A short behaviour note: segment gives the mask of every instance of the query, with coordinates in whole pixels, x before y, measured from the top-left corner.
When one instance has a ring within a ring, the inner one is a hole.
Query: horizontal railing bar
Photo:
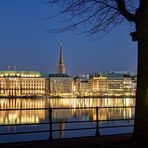
[[[63,131],[70,131],[79,130],[83,130],[96,129],[96,127],[90,127],[86,128],[72,128],[66,129],[56,130],[52,130],[52,132]]]
[[[90,122],[97,122],[97,120],[92,120],[84,121],[78,120],[80,121],[67,121],[63,122],[65,121],[61,122],[53,122],[55,121],[51,122],[54,124],[65,123],[69,123],[67,124],[72,123],[80,123],[85,122],[83,123],[87,122],[85,123]],[[132,118],[130,119],[115,119],[103,120],[99,120],[99,122],[113,121],[133,121],[135,119]]]
[[[49,130],[44,130],[40,131],[34,131],[22,132],[8,133],[0,133],[0,135],[9,135],[22,134],[29,134],[38,133],[49,132]]]
[[[103,120],[99,120],[99,122],[114,121],[133,121],[135,119],[133,118],[129,119],[113,119]],[[93,121],[98,122],[96,120]]]
[[[122,99],[126,99],[126,98],[130,99],[130,98],[135,100],[137,98],[133,95],[131,96],[85,96],[71,97],[66,96],[68,97],[64,97],[65,100],[66,99],[72,98],[77,99],[107,99],[105,98],[110,99],[117,99],[115,98]],[[60,99],[57,97],[58,98],[55,97],[51,99]],[[49,100],[51,97],[52,96],[49,96]],[[48,99],[48,95],[46,98]],[[63,99],[63,98],[59,98],[62,99]]]
[[[4,111],[13,110],[49,110],[50,108],[51,107],[47,108],[21,108],[23,109],[18,108],[14,108],[4,109],[0,109],[0,111]],[[94,109],[97,107],[80,107],[70,108],[66,107],[68,108],[52,108],[53,110],[64,109]],[[110,109],[114,108],[112,109],[117,108],[135,108],[135,106],[109,106],[107,107],[98,107],[99,109],[106,108],[112,108]]]
[[[115,136],[126,135],[132,135],[134,133],[132,132],[124,132],[126,133],[121,133],[109,134],[104,134],[100,136],[103,137],[110,136],[114,136],[117,135]]]
[[[98,128],[115,128],[126,127],[130,127],[135,125],[133,124],[134,125],[130,124],[132,125],[124,125],[112,126],[101,126]]]
[[[13,111],[20,110],[49,110],[49,108],[20,108],[22,109],[18,108],[11,108],[7,109],[0,109],[0,111],[4,111],[13,110],[11,111],[15,110]]]
[[[135,106],[110,106],[108,107],[98,107],[98,109],[107,108],[112,108],[110,109],[114,108],[112,109],[117,108],[135,108]],[[53,110],[64,109],[96,109],[96,107],[78,107],[74,108],[52,108]]]
[[[0,124],[0,127],[9,126],[20,126],[35,125],[42,125],[49,124],[49,122],[44,122],[42,123],[33,123],[19,124]],[[61,122],[54,122],[53,120],[52,124],[56,124],[65,123],[69,124],[70,123],[84,123],[97,122],[97,120],[82,121],[78,120],[80,121],[67,121],[63,122],[65,121]],[[108,120],[99,120],[99,122],[114,121],[131,121],[135,119],[110,119]]]

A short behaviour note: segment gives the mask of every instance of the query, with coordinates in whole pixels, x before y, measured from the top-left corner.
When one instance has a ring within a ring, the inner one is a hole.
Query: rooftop
[[[49,74],[49,77],[69,77],[69,75],[65,74]]]
[[[42,74],[36,71],[0,71],[0,77],[41,77],[42,75]]]

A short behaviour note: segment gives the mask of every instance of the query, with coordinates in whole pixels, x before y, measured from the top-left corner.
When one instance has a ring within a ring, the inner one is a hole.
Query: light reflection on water
[[[1,97],[0,102],[0,109],[11,109],[42,108],[46,108],[50,107],[57,108],[75,108],[73,109],[59,109],[61,110],[55,109],[53,111],[53,121],[58,121],[62,122],[69,121],[76,121],[81,120],[83,121],[96,120],[96,110],[94,109],[74,109],[77,107],[104,107],[123,106],[121,107],[128,106],[134,106],[135,104],[135,99],[131,98],[80,98],[82,99],[76,98],[51,98],[47,99],[35,98],[17,98],[13,99],[7,98],[2,99]],[[0,111],[0,124],[2,125],[7,124],[17,124],[34,123],[38,123],[45,122],[49,120],[48,117],[49,117],[48,110],[18,110]],[[134,118],[134,108],[101,108],[103,109],[99,109],[99,120],[120,119],[129,119]],[[33,126],[22,126],[16,127],[18,126],[8,127],[10,126],[0,128],[1,132],[5,132],[26,131],[48,129],[48,125],[37,125]],[[71,124],[67,124],[61,123],[59,124],[53,125],[54,130],[55,129],[62,129],[79,127],[81,126],[85,127],[94,126],[95,128],[95,123],[81,123],[73,125]],[[70,134],[69,134],[61,132],[56,133],[55,131],[54,136],[55,138],[60,137],[69,137]],[[106,124],[116,124],[113,122],[105,121],[107,122],[100,122],[100,125],[104,126]],[[47,133],[43,135],[44,139],[46,134],[46,138],[48,138]],[[80,132],[75,134],[78,136],[81,136]],[[4,140],[0,142],[6,141],[2,138],[0,138]],[[87,134],[91,132],[89,131],[88,130]],[[94,130],[92,133],[94,134]]]

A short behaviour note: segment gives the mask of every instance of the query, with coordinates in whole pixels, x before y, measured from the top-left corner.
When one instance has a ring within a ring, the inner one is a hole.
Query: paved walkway
[[[147,146],[141,145],[143,144],[136,145],[136,144],[129,141],[131,137],[131,135],[122,135],[118,136],[114,136],[98,137],[81,138],[69,139],[58,140],[48,141],[43,141],[25,142],[16,143],[6,144],[0,144],[0,148],[10,148],[8,147],[15,148],[148,148],[148,144]]]

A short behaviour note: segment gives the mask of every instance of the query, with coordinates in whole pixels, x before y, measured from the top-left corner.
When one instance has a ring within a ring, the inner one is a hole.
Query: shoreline
[[[123,96],[0,96],[0,98],[27,98],[25,99],[30,98],[35,98],[33,99],[37,98],[35,99],[40,98],[48,99],[51,98],[55,98],[60,99],[58,98],[62,99],[63,97],[63,99],[68,98],[78,98],[76,99],[81,98],[133,98],[137,97],[133,95],[131,96],[127,96],[121,95]]]

